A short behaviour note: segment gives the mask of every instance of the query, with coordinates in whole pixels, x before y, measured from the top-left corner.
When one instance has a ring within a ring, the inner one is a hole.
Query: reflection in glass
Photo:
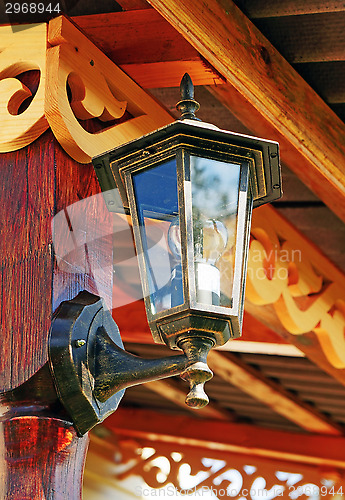
[[[174,158],[153,168],[133,174],[133,182],[134,190],[137,201],[139,222],[143,244],[143,250],[146,268],[146,277],[151,301],[152,315],[168,308],[183,304],[182,268],[181,263],[180,238],[180,230],[179,225],[175,223],[174,237],[169,229],[178,219],[178,197],[176,163]],[[176,245],[172,246],[171,239],[176,240]]]
[[[221,161],[191,156],[190,158],[192,197],[192,205],[195,279],[196,295],[197,302],[208,305],[218,305],[230,307],[233,283],[233,279],[237,216],[240,173],[240,164],[226,163]]]

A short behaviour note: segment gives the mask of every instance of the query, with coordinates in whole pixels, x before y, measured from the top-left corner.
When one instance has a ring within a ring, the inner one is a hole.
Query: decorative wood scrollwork
[[[0,152],[12,151],[26,146],[38,138],[48,127],[48,123],[45,117],[44,110],[46,66],[46,48],[47,24],[32,25],[29,29],[18,29],[14,31],[10,26],[4,26],[0,28],[0,117],[1,121],[0,134]],[[21,112],[17,112],[24,101],[32,96],[30,90],[15,77],[25,72],[39,69],[40,75],[40,80],[38,88],[28,108]]]
[[[45,102],[45,110],[48,121],[55,136],[70,156],[82,163],[87,163],[95,156],[126,142],[130,141],[172,121],[171,116],[112,62],[68,21],[62,16],[49,22],[48,41],[51,47],[47,50],[47,98]],[[104,122],[121,119],[127,110],[128,119],[120,123],[110,123],[107,128],[96,133],[87,132],[78,121],[97,117]],[[71,102],[69,102],[67,86],[69,86],[71,94]]]
[[[281,325],[291,334],[296,337],[301,337],[309,332],[314,332],[328,361],[334,368],[341,369],[345,368],[345,302],[344,298],[345,282],[344,276],[335,266],[304,238],[297,233],[293,228],[270,207],[266,206],[254,211],[253,215],[252,236],[249,255],[246,297],[249,302],[258,306],[272,305]]]
[[[181,447],[146,440],[137,444],[132,441],[120,441],[121,462],[116,468],[117,472],[116,477],[121,480],[134,475],[140,476],[148,486],[136,486],[134,493],[140,496],[172,496],[177,493],[184,495],[193,494],[197,496],[227,498],[249,500],[284,498],[288,499],[307,498],[341,498],[344,491],[345,484],[343,474],[338,471],[322,471],[316,467],[304,464],[290,464],[268,459],[214,451],[190,447]],[[155,494],[150,488],[162,490]]]
[[[141,136],[171,122],[172,116],[110,60],[68,20],[62,16],[52,20],[47,24],[24,26],[22,30],[12,31],[11,27],[0,27],[0,117],[2,124],[0,132],[0,152],[12,151],[26,146],[35,140],[50,126],[56,138],[69,155],[80,163],[89,163],[93,157],[117,146]],[[29,107],[22,113],[18,113],[18,108],[32,93],[16,78],[21,72],[40,69],[40,84]],[[93,133],[85,129],[81,122],[95,117],[105,124],[101,129]]]

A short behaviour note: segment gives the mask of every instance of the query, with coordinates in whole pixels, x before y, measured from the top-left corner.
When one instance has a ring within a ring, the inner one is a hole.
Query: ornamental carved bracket
[[[0,135],[0,152],[13,151],[26,146],[36,140],[49,126],[61,145],[72,158],[81,163],[89,163],[92,157],[152,131],[172,121],[171,115],[166,111],[109,59],[66,18],[58,17],[46,24],[33,25],[13,33],[10,26],[0,27],[0,116],[2,124]],[[21,76],[25,73],[39,70],[39,85],[32,93],[21,80]]]
[[[345,282],[344,274],[338,269],[314,246],[298,232],[271,207],[267,206],[254,211],[251,233],[252,238],[249,252],[246,297],[246,308],[264,322],[268,320],[274,329],[296,345],[318,364],[345,384],[345,380],[342,372],[345,368],[345,302],[344,298]]]
[[[49,126],[44,111],[46,72],[46,52],[47,24],[32,25],[29,30],[25,30],[13,32],[10,26],[4,26],[0,28],[0,118],[1,122],[0,133],[0,152],[13,151],[24,147],[37,139]],[[38,88],[33,96],[29,89],[17,76],[24,73],[34,71],[39,72],[40,78]],[[30,102],[29,107],[22,111],[21,107],[25,101]]]

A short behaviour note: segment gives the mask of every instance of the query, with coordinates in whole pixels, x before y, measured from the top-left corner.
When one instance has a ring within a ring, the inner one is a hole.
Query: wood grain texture
[[[56,174],[56,193],[55,214],[52,226],[54,248],[55,254],[53,280],[53,311],[64,300],[71,299],[84,289],[102,297],[108,307],[112,308],[113,268],[112,233],[113,229],[111,215],[105,205],[98,181],[91,164],[82,165],[74,161],[64,152],[57,142],[55,152]]]
[[[48,133],[24,150],[0,155],[0,213],[0,251],[2,287],[1,318],[0,391],[10,389],[22,383],[44,364],[47,358],[47,341],[51,315],[51,298],[52,262],[50,221],[53,214],[54,194],[54,163],[45,160],[54,156],[50,133]]]
[[[223,79],[178,32],[161,16],[153,8],[148,9],[89,16],[79,16],[72,19],[83,31],[112,61],[118,65],[143,88],[178,87],[185,71],[189,73],[195,85],[210,85],[223,83]],[[114,44],[114,31],[116,35],[116,40]]]
[[[53,19],[49,24],[48,39],[50,46],[47,51],[47,93],[45,101],[45,114],[50,126],[62,147],[79,163],[89,163],[93,157],[124,143],[139,137],[171,122],[172,118],[168,112],[146,93],[92,43],[69,21],[63,17]],[[97,134],[89,133],[78,121],[96,117],[109,125]],[[70,103],[66,86],[70,87],[72,97]]]
[[[0,107],[1,111],[0,146],[0,152],[13,151],[26,146],[32,142],[48,128],[48,124],[44,114],[45,85],[46,69],[46,46],[47,24],[36,24],[29,27],[25,25],[19,30],[13,30],[11,26],[0,26]],[[26,71],[31,71],[39,69],[40,75],[40,80],[38,88],[28,108],[22,112],[18,112],[21,105],[26,99],[32,97],[30,89],[21,83],[17,76]]]
[[[82,476],[88,443],[88,436],[81,438],[77,437],[76,432],[70,423],[49,417],[29,416],[22,416],[0,421],[0,460],[1,464],[0,475],[0,497],[4,500],[21,500],[56,499],[69,498],[73,500],[81,500]]]
[[[343,12],[345,9],[344,2],[337,0],[305,0],[301,2],[297,0],[284,0],[284,2],[279,2],[275,0],[265,0],[264,2],[261,0],[236,0],[236,4],[251,18],[264,18],[269,17],[292,16],[307,14],[311,14],[327,12]]]
[[[300,162],[285,162],[340,218],[345,221],[345,184],[344,180],[345,134],[345,125],[293,69],[231,1],[226,2],[226,9],[221,1],[211,0],[203,4],[203,9],[195,9],[192,0],[150,0],[150,4],[154,6],[227,80],[228,84],[219,87],[235,88],[245,99],[241,102],[248,105],[244,112],[250,113],[254,107],[254,114],[263,116],[260,121],[263,125],[262,133],[265,133],[265,124],[270,128],[275,128],[285,139],[285,143],[291,150],[304,158],[303,169]]]
[[[48,358],[47,349],[48,336],[52,313],[62,300],[68,300],[84,289],[102,296],[108,306],[112,306],[112,221],[103,201],[98,182],[91,165],[84,167],[71,159],[61,148],[51,133],[47,131],[43,136],[24,150],[0,155],[0,231],[2,236],[0,240],[1,301],[0,392],[12,389],[23,383],[45,364]],[[57,246],[63,260],[54,259],[53,250]]]
[[[288,60],[290,64],[335,61],[344,61],[345,38],[344,35],[345,11],[339,12],[340,11],[319,14],[291,17],[256,19],[255,24],[259,30],[266,34],[270,41],[279,52]]]

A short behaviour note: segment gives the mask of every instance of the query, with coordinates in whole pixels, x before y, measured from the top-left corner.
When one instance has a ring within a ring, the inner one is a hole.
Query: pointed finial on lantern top
[[[195,116],[195,112],[197,112],[200,107],[199,103],[194,99],[194,86],[191,78],[189,74],[185,73],[181,81],[180,86],[180,91],[181,99],[176,105],[176,109],[181,112],[180,120],[188,119],[201,121]]]

